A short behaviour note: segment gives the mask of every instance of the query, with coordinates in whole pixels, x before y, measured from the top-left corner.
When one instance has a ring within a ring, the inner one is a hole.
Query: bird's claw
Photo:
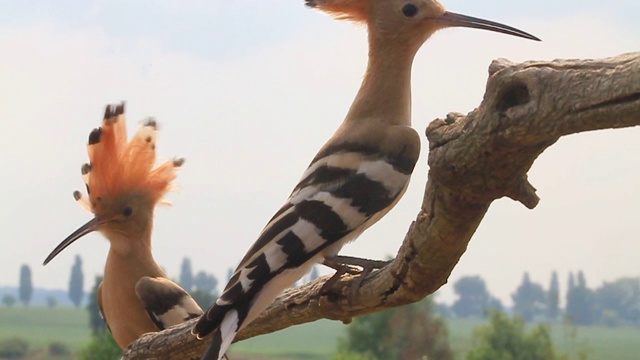
[[[350,289],[347,298],[350,305],[353,304],[353,299],[365,278],[369,274],[374,270],[383,268],[392,261],[383,261],[336,255],[337,256],[327,257],[324,259],[323,264],[336,270],[336,273],[324,284],[320,290],[320,294],[327,294],[333,286],[340,278],[343,274],[359,275],[355,280]]]

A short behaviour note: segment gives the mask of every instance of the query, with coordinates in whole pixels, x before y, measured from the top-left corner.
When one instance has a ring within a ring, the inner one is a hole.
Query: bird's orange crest
[[[124,112],[124,102],[117,105],[107,105],[102,126],[93,130],[89,135],[88,150],[90,163],[82,165],[82,173],[89,197],[84,196],[78,191],[74,192],[74,196],[86,210],[94,213],[101,200],[121,195],[127,192],[135,192],[149,196],[153,203],[161,202],[164,195],[171,190],[172,182],[176,176],[176,169],[183,164],[184,159],[175,159],[164,163],[154,169],[156,158],[155,152],[157,127],[155,120],[151,118],[146,120],[131,141],[127,142],[127,133]]]
[[[368,0],[306,0],[306,5],[310,7],[318,9],[328,13],[339,20],[348,20],[360,23],[365,23],[367,20],[367,9],[369,2]]]

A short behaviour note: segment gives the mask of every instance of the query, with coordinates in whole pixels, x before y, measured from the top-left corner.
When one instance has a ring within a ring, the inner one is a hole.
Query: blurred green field
[[[341,322],[326,320],[321,320],[313,323],[290,327],[279,332],[250,339],[232,345],[230,353],[235,353],[251,355],[268,355],[280,358],[314,360],[327,359],[336,352],[337,340],[343,333],[345,327]]]
[[[28,340],[31,348],[47,347],[51,342],[58,341],[66,344],[74,351],[79,349],[90,340],[89,321],[87,310],[83,308],[78,309],[65,307],[48,308],[42,307],[24,307],[16,305],[10,308],[0,306],[0,339],[19,337]]]
[[[89,341],[88,316],[86,309],[62,308],[25,308],[18,305],[12,308],[0,307],[0,338],[20,337],[28,340],[32,349],[48,346],[52,342],[61,342],[67,344],[74,352]],[[232,345],[231,352],[237,358],[248,358],[255,359],[257,355],[262,358],[312,360],[328,359],[335,353],[337,339],[343,335],[345,327],[339,322],[325,320],[292,327],[276,333],[251,339]],[[590,360],[634,360],[640,358],[640,329],[628,328],[580,327],[576,329],[555,323],[551,328],[554,341],[559,352],[573,355],[572,360],[579,351],[584,351]],[[471,348],[473,329],[483,324],[482,320],[448,320],[450,340],[456,354],[456,359],[463,359],[466,352]]]

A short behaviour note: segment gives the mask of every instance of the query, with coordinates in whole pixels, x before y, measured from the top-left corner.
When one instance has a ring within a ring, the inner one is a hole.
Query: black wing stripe
[[[298,221],[298,216],[294,211],[286,214],[276,221],[268,223],[265,229],[241,261],[233,277],[234,279],[242,267],[247,267],[246,263],[252,259],[258,253],[276,237]],[[235,283],[229,280],[229,284],[233,284]]]
[[[346,154],[343,147],[342,154],[325,152],[323,156],[317,157],[325,163],[312,165],[294,191],[288,203],[283,206],[267,225],[254,245],[242,261],[217,304],[220,308],[213,314],[207,314],[209,319],[215,318],[231,310],[226,306],[232,306],[238,313],[240,325],[246,317],[250,305],[248,301],[261,291],[267,283],[287,269],[300,266],[335,242],[339,241],[366,222],[370,217],[389,206],[398,195],[405,184],[403,172],[378,156],[378,152],[364,148],[351,149],[359,152]],[[330,166],[326,163],[337,164],[345,167]],[[326,156],[337,156],[329,160]]]
[[[261,254],[248,264],[245,268],[252,269],[248,274],[246,278],[254,282],[261,283],[270,280],[270,274],[273,269],[271,269],[267,261],[265,253],[261,253]],[[247,287],[249,288],[245,288],[245,292],[247,292],[251,286]]]
[[[236,284],[239,279],[241,274],[240,271],[236,271],[229,280],[223,292],[225,293]]]
[[[341,238],[350,230],[340,216],[329,206],[322,201],[316,200],[310,200],[299,203],[296,207],[297,212],[301,218],[315,225],[320,231],[320,236],[327,241],[332,242],[339,240]]]
[[[226,305],[234,301],[239,298],[242,294],[244,290],[242,285],[240,282],[236,282],[235,284],[225,290],[223,294],[216,302],[217,305],[222,306]],[[240,274],[240,271],[237,272]]]
[[[276,242],[280,246],[287,257],[287,263],[288,267],[296,267],[302,265],[306,260],[306,258],[300,256],[300,254],[306,254],[306,248],[304,242],[296,234],[290,231],[288,233]]]
[[[152,312],[158,317],[166,313],[174,307],[180,304],[181,299],[185,296],[187,296],[186,292],[177,289],[167,288],[166,289],[157,287],[154,291],[149,291],[142,294],[143,295],[141,299],[148,311]]]
[[[356,208],[362,213],[371,216],[383,209],[390,204],[390,200],[395,194],[390,194],[388,190],[379,182],[370,179],[364,174],[357,174],[340,187],[332,192],[333,196],[341,198],[349,198],[352,200],[351,205]]]
[[[307,254],[316,254],[318,247],[323,248],[341,239],[373,215],[387,207],[393,200],[398,193],[391,194],[384,184],[369,178],[366,173],[355,174],[353,170],[347,171],[337,171],[332,173],[351,174],[345,182],[331,192],[318,192],[313,199],[301,201],[293,206],[293,211],[287,213],[274,222],[269,224],[252,249],[245,257],[233,278],[237,281],[244,281],[243,288],[245,293],[254,287],[259,282],[253,275],[252,282],[242,278],[242,272],[246,275],[251,273],[257,274],[255,267],[264,259],[264,268],[270,276],[259,280],[269,281],[277,270],[281,269],[288,260],[301,259],[293,261],[297,264],[302,264],[311,256]],[[298,221],[301,219],[309,222],[317,228],[316,234]],[[233,296],[227,296],[226,291],[221,300],[225,301],[234,301],[240,293]],[[338,208],[334,209],[329,202],[336,202],[341,199],[344,204]],[[298,247],[304,250],[294,257],[292,247]],[[270,246],[269,243],[277,239],[274,245]],[[235,282],[230,282],[231,286],[235,286]],[[357,218],[349,214],[357,214]],[[266,251],[269,257],[264,256]]]

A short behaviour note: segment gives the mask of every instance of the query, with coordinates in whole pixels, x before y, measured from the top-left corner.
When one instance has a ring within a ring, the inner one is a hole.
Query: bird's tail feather
[[[223,319],[213,337],[212,341],[207,350],[202,356],[202,360],[220,360],[225,359],[225,354],[237,334],[240,325],[239,323],[238,310],[232,309],[225,314]]]

